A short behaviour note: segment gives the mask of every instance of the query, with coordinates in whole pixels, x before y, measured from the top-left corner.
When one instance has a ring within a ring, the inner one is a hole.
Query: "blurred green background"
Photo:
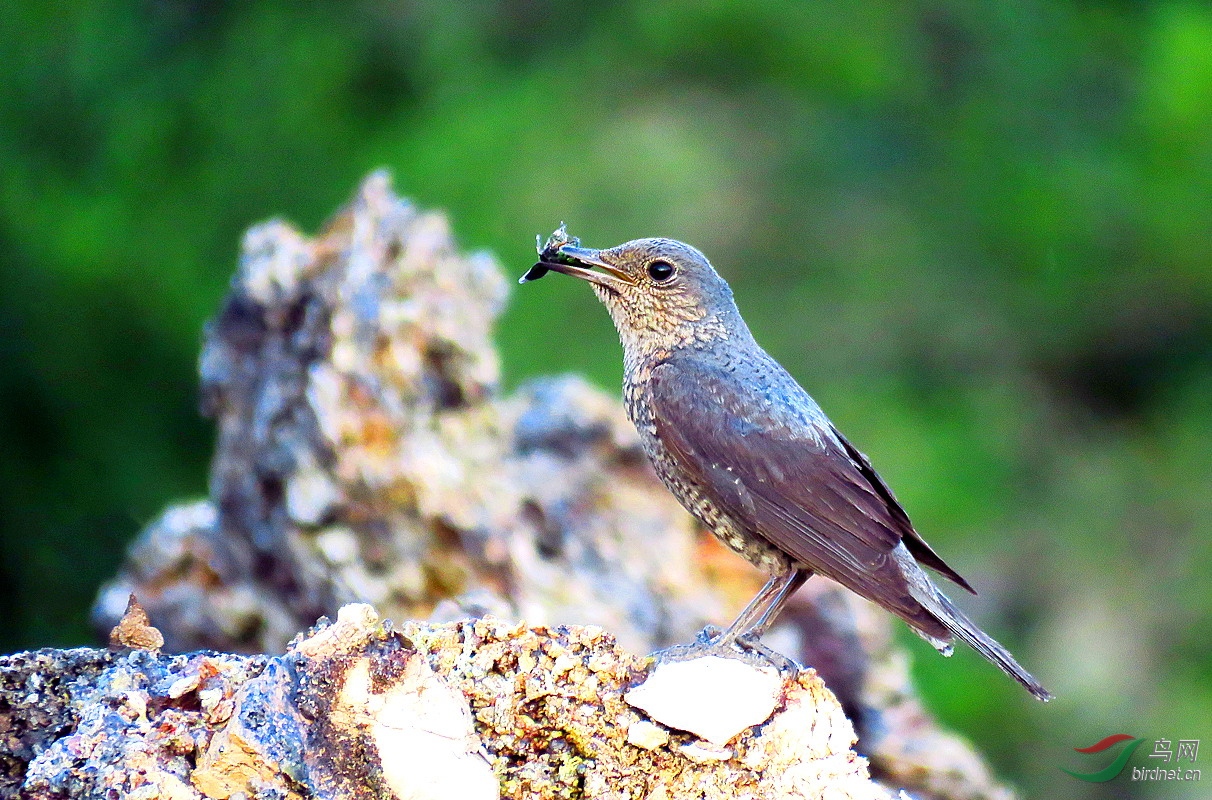
[[[1034,797],[1205,797],[1194,784],[1079,783],[1057,768],[1094,771],[1107,761],[1071,752],[1111,733],[1212,741],[1212,9],[1205,3],[831,0],[827,2],[431,2],[101,2],[10,4],[0,19],[0,527],[0,650],[92,642],[85,615],[99,583],[115,571],[127,541],[169,502],[204,494],[212,430],[196,413],[195,366],[203,322],[217,310],[249,224],[280,215],[313,232],[373,167],[390,167],[399,193],[449,213],[462,247],[491,249],[513,276],[533,263],[533,238],[563,221],[592,247],[654,234],[698,245],[729,280],[757,338],[798,377],[881,471],[933,545],[983,592],[965,605],[1060,697],[1045,707],[967,651],[945,661],[908,635],[924,695],[940,717],[976,741],[1002,773]],[[579,370],[614,392],[622,370],[615,331],[584,285],[554,281],[515,294],[499,331],[508,384],[554,371]],[[1212,742],[1201,759],[1212,782]]]

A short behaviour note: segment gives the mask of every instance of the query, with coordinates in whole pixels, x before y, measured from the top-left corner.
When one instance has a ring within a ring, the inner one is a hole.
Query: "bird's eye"
[[[661,282],[669,280],[673,275],[675,271],[673,265],[665,261],[658,260],[650,263],[647,267],[647,271],[649,275],[654,281]]]

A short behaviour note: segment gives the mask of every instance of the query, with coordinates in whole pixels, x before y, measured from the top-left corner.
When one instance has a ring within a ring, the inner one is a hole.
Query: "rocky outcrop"
[[[768,710],[739,709],[739,726],[690,723],[651,692],[627,695],[648,676],[650,663],[634,655],[691,639],[705,622],[723,622],[761,582],[749,567],[705,537],[655,479],[617,400],[570,376],[537,380],[503,393],[491,330],[509,285],[490,256],[459,253],[443,218],[396,197],[385,175],[375,174],[317,237],[309,238],[277,221],[250,230],[230,294],[207,332],[201,363],[203,408],[219,428],[208,498],[171,507],[135,540],[121,574],[101,592],[94,613],[100,631],[119,625],[133,593],[147,612],[114,631],[114,650],[25,653],[0,661],[0,786],[30,796],[398,796],[602,796],[675,797],[742,788],[753,796],[884,797],[866,775],[865,754],[881,781],[928,798],[1006,798],[967,744],[939,729],[917,702],[884,615],[824,581],[812,581],[769,641],[815,669],[755,678],[768,688]],[[715,669],[703,670],[705,707],[729,689],[711,687]],[[345,605],[341,621],[288,641]]]

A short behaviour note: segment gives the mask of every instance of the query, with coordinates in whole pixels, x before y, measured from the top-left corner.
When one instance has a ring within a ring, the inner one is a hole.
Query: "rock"
[[[669,733],[660,726],[645,720],[640,720],[628,726],[627,731],[627,743],[650,750],[656,749],[665,745],[669,740]]]
[[[85,650],[0,657],[0,709],[33,703],[54,718],[23,746],[7,746],[0,761],[0,781],[6,796],[199,798],[448,798],[621,797],[782,798],[786,796],[887,799],[888,792],[868,778],[866,762],[852,751],[854,732],[835,699],[810,671],[778,679],[785,701],[764,725],[745,730],[722,749],[683,732],[662,730],[629,705],[623,695],[643,676],[647,661],[623,651],[600,627],[531,627],[491,618],[451,623],[382,623],[367,605],[343,607],[335,622],[323,621],[278,657],[205,653],[171,656],[138,649],[125,654]],[[0,711],[0,731],[16,731],[14,711]],[[56,688],[30,694],[31,685]]]
[[[318,235],[310,238],[277,220],[250,229],[229,294],[207,331],[200,363],[203,408],[219,428],[208,499],[171,506],[133,542],[121,572],[101,593],[93,611],[99,633],[118,626],[132,592],[140,602],[159,630],[168,653],[203,649],[280,655],[297,632],[348,603],[368,603],[391,618],[461,621],[489,613],[542,626],[592,623],[610,631],[626,649],[638,653],[692,640],[705,622],[726,622],[763,581],[747,565],[703,534],[654,477],[617,399],[570,375],[531,381],[509,395],[501,390],[492,330],[510,283],[489,255],[460,253],[444,218],[393,195],[386,175],[376,172]],[[888,617],[825,581],[813,579],[768,641],[819,670],[858,725],[861,747],[885,781],[937,798],[1004,798],[1006,794],[968,745],[939,729],[914,696],[902,652],[891,644]],[[160,704],[196,706],[227,746],[208,753],[208,792],[267,781],[289,797],[300,769],[293,746],[267,751],[250,716],[240,723],[236,708],[281,707],[289,661],[236,662],[266,676],[237,701],[231,687],[248,684],[181,667],[173,684],[151,696],[145,713],[158,718]],[[7,735],[14,753],[30,753],[69,720],[51,697],[35,693],[47,706],[21,706],[51,732],[17,719]],[[671,729],[667,748],[652,729],[638,725],[632,750],[727,761],[723,749]],[[287,780],[226,769],[253,748]],[[526,735],[571,743],[567,720],[551,716]],[[568,759],[557,770],[573,770],[590,790],[606,775]],[[471,707],[481,736],[499,706]],[[138,694],[115,699],[124,714],[140,719]],[[514,654],[521,666],[549,662],[522,646]],[[565,673],[576,670],[567,653],[548,665]],[[528,681],[533,702],[544,702],[543,681]],[[45,654],[36,663],[59,666],[60,654]],[[651,725],[628,706],[626,719]],[[171,781],[156,791],[181,792]]]
[[[655,720],[672,728],[693,733],[716,745],[724,746],[737,734],[768,719],[780,698],[783,680],[774,668],[760,669],[738,659],[708,656],[691,660],[660,662],[644,682],[627,692],[625,698],[629,704],[644,711]]]
[[[641,651],[688,638],[721,606],[694,568],[695,531],[690,519],[654,478],[618,402],[573,376],[534,381],[508,397],[501,393],[491,326],[503,307],[508,283],[490,256],[458,253],[445,220],[392,195],[386,176],[376,173],[318,237],[310,240],[279,221],[251,229],[229,297],[208,330],[201,360],[203,407],[219,425],[209,501],[173,507],[140,534],[119,577],[103,590],[93,613],[100,629],[115,626],[132,591],[162,628],[170,652],[202,648],[279,653],[293,634],[347,602],[367,601],[395,618],[425,617],[441,602],[488,591],[509,612],[537,623],[590,622],[607,626],[630,647]]]
[[[109,638],[110,646],[115,648],[122,647],[152,650],[159,650],[164,644],[163,634],[151,624],[148,615],[138,602],[136,597],[132,592],[129,596],[126,608],[117,625],[110,631]]]
[[[330,718],[337,727],[351,733],[364,730],[380,757],[383,780],[396,796],[408,800],[441,800],[452,797],[487,800],[499,797],[499,788],[486,753],[475,732],[471,715],[465,699],[437,676],[418,654],[403,665],[403,675],[387,690],[377,686],[372,692],[371,658],[361,658],[347,674],[339,695],[339,702]]]

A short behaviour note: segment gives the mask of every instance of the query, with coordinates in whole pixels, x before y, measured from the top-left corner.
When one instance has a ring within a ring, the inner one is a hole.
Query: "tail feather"
[[[1053,696],[1028,672],[1024,669],[1004,647],[985,633],[941,592],[936,592],[945,613],[939,615],[940,621],[959,639],[964,642],[1021,684],[1037,698],[1047,703]]]

